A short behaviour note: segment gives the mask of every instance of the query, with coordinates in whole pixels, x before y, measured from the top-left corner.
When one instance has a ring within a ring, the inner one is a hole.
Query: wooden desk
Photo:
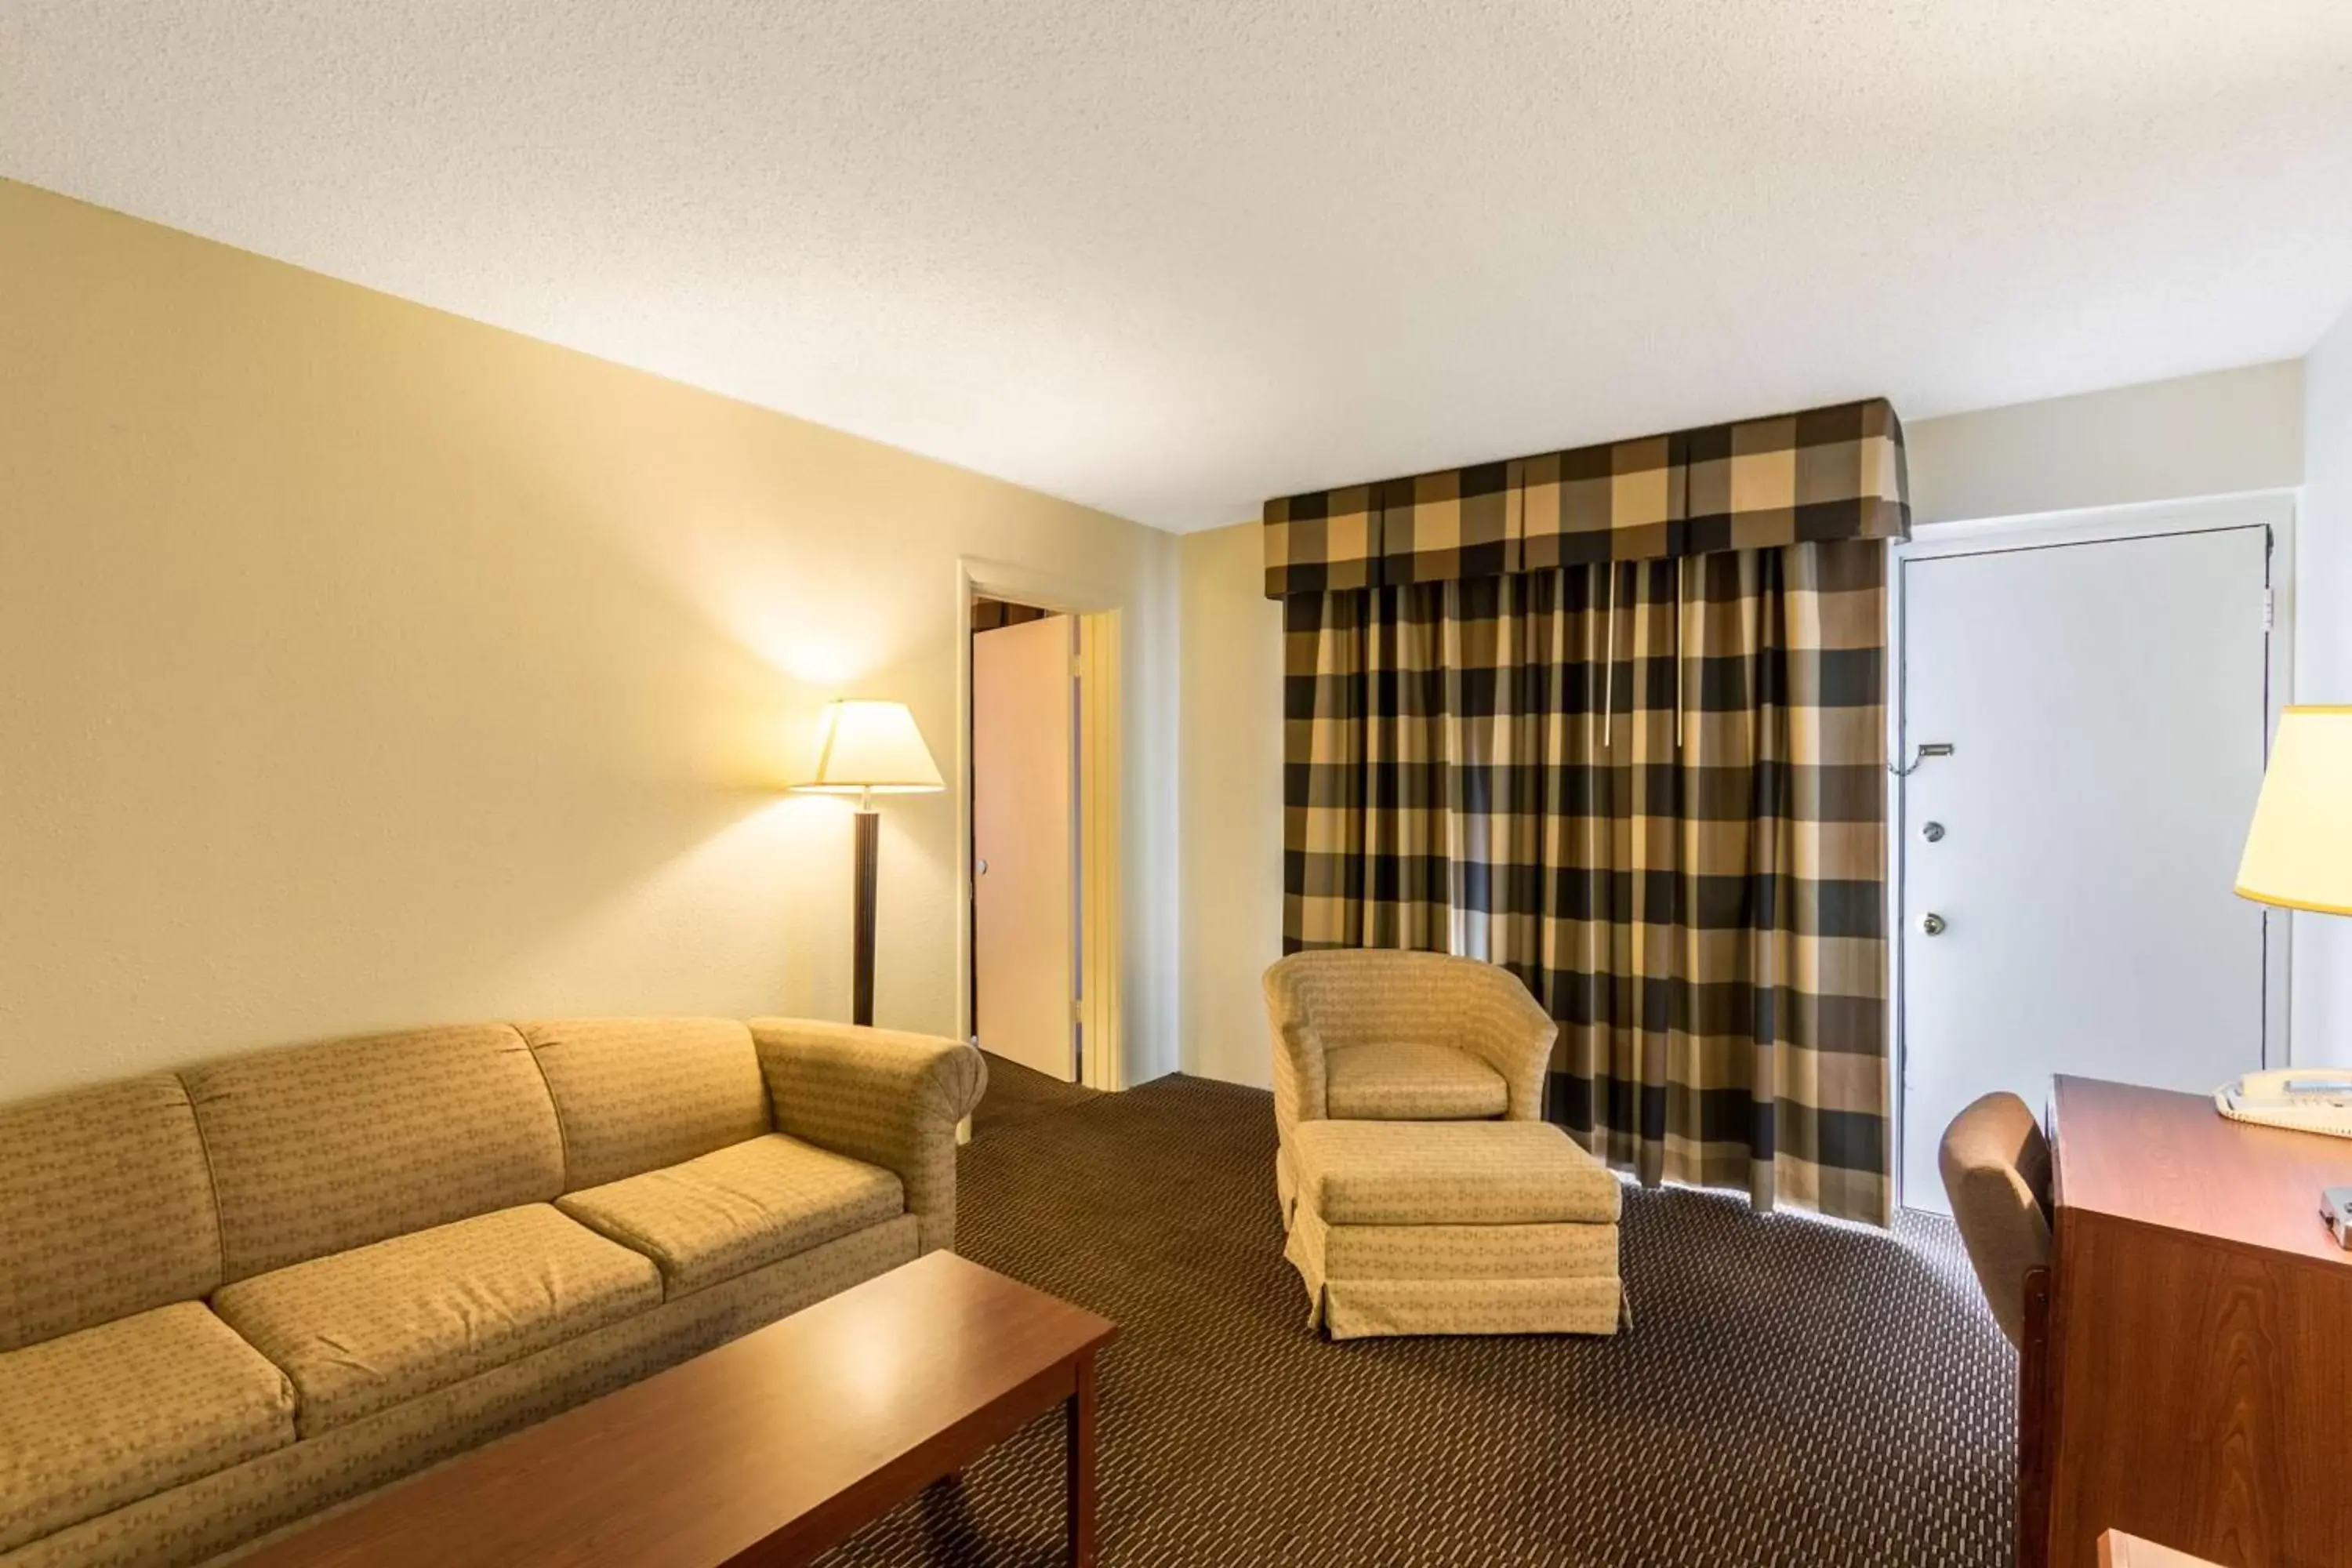
[[[2352,1561],[2352,1255],[2336,1247],[2317,1213],[2321,1188],[2352,1182],[2352,1142],[2252,1126],[2220,1118],[2209,1099],[2062,1076],[2054,1084],[2051,1110],[2055,1215],[2050,1323],[2049,1562],[2056,1568],[2096,1568],[2099,1534],[2112,1528],[2168,1543],[2228,1568],[2338,1568]]]
[[[1062,1405],[1067,1429],[1066,1561],[1088,1568],[1096,1561],[1095,1356],[1118,1332],[1112,1322],[945,1252],[935,1252],[684,1363],[457,1459],[253,1553],[241,1568],[359,1568],[362,1565],[431,1564],[436,1568],[580,1568],[586,1564],[662,1564],[668,1568],[782,1568],[807,1563],[872,1519],[961,1468],[1036,1416]]]

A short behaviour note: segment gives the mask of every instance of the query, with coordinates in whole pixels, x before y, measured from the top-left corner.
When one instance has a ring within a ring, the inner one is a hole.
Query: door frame
[[[975,596],[992,597],[1069,616],[1076,620],[1079,651],[1072,671],[1081,694],[1076,805],[1079,853],[1076,865],[1079,1083],[1098,1089],[1123,1089],[1123,837],[1121,833],[1123,687],[1122,610],[1116,596],[1081,583],[1011,563],[963,556],[956,566],[957,714],[956,742],[956,1011],[959,1038],[969,1041],[973,1034],[972,695],[971,602]]]
[[[2263,526],[2270,529],[2270,618],[2265,706],[2265,756],[2280,710],[2293,700],[2296,489],[2270,489],[1923,524],[1889,550],[1887,755],[1895,765],[1909,762],[1905,708],[1907,694],[1905,610],[1909,564],[1915,562]],[[1891,931],[1887,1026],[1892,1046],[1888,1088],[1889,1155],[1895,1205],[1902,1207],[1908,1050],[1903,991],[1907,930],[1905,914],[1909,835],[1906,829],[1907,779],[1892,777],[1886,823],[1885,929]],[[2263,910],[2264,951],[2263,1065],[2292,1063],[2290,923]]]

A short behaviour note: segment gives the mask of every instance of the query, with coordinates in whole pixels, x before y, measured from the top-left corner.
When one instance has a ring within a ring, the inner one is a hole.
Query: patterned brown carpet
[[[1125,1328],[1103,1368],[1103,1558],[1107,1566],[1539,1564],[1567,1568],[1997,1567],[2007,1563],[2012,1360],[1979,1300],[1949,1224],[1906,1214],[1892,1237],[1787,1216],[1753,1216],[1740,1199],[1678,1191],[1629,1194],[1622,1247],[1636,1326],[1611,1342],[1543,1338],[1324,1342],[1307,1331],[1303,1288],[1279,1256],[1270,1100],[1263,1093],[1180,1076],[1118,1095],[1066,1097],[1060,1106],[982,1129],[962,1156],[960,1251],[1114,1318]],[[1058,1564],[1062,1430],[1049,1417],[973,1465],[961,1490],[929,1493],[844,1544],[827,1565]]]
[[[1062,1081],[991,1053],[984,1052],[989,1076],[987,1091],[972,1117],[975,1141],[1040,1116],[1065,1110],[1095,1097],[1099,1091],[1077,1084]]]

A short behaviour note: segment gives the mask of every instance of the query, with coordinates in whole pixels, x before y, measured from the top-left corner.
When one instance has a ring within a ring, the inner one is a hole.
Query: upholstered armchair
[[[1297,1192],[1291,1137],[1297,1123],[1309,1121],[1398,1121],[1538,1120],[1541,1115],[1545,1076],[1558,1027],[1514,975],[1488,963],[1436,953],[1369,950],[1322,950],[1294,954],[1273,964],[1263,978],[1272,1033],[1274,1092],[1278,1132],[1277,1183],[1286,1225]]]

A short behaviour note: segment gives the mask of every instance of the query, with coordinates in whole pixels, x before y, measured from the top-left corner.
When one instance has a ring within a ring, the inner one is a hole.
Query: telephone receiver
[[[2215,1090],[2216,1110],[2229,1119],[2282,1128],[2352,1138],[2352,1069],[2335,1068],[2301,1068],[2252,1073]]]

